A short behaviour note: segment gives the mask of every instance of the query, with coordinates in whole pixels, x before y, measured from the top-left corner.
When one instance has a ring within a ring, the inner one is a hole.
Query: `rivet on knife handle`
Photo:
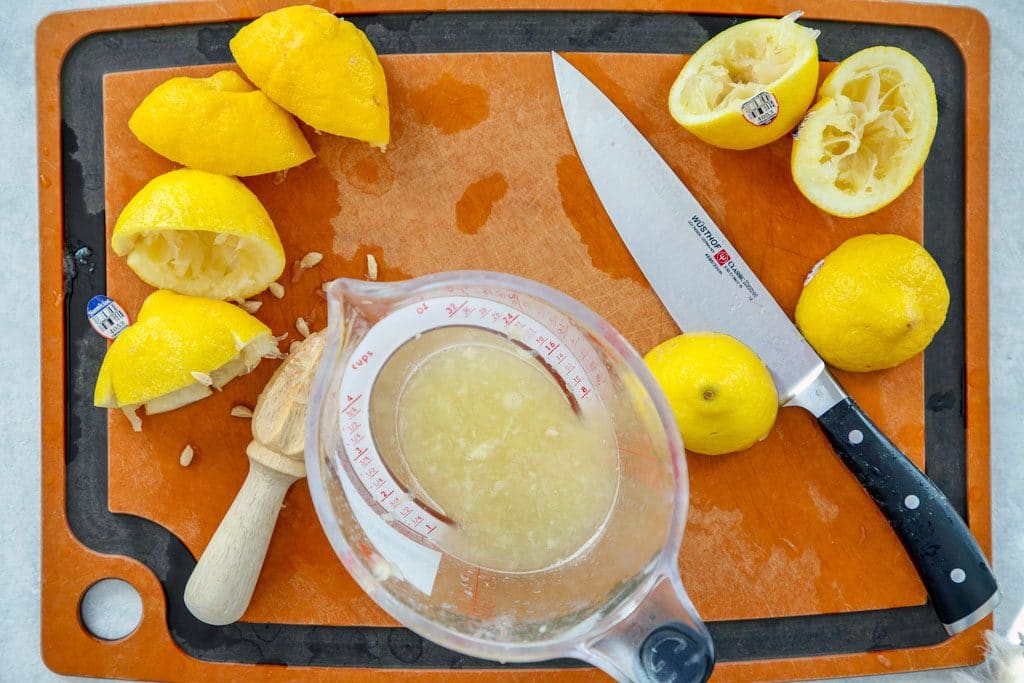
[[[991,612],[1001,599],[995,578],[985,556],[962,519],[936,485],[909,460],[876,426],[858,405],[848,396],[844,396],[817,417],[835,451],[873,499],[900,539],[915,565],[940,619],[948,632],[953,635],[975,624]],[[826,371],[815,383],[830,383],[839,387]],[[842,390],[825,392],[835,396]]]

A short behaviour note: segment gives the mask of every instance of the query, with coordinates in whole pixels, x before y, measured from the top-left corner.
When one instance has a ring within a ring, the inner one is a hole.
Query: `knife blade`
[[[986,617],[1002,599],[995,578],[981,549],[947,498],[872,422],[827,371],[824,364],[717,225],[654,148],[608,97],[565,59],[552,52],[554,74],[569,132],[587,175],[609,218],[656,294],[682,330],[726,332],[749,346],[765,363],[771,373],[782,405],[803,407],[815,416],[837,454],[875,501],[912,558],[942,624],[951,636]]]

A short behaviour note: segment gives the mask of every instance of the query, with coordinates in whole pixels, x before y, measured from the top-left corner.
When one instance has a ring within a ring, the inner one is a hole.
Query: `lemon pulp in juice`
[[[580,415],[550,372],[531,354],[511,344],[459,344],[431,353],[414,368],[400,393],[397,414],[397,439],[409,473],[428,498],[455,522],[448,552],[468,562],[502,571],[528,571],[546,568],[573,555],[590,540],[606,518],[617,490],[617,454],[609,420],[585,412]]]

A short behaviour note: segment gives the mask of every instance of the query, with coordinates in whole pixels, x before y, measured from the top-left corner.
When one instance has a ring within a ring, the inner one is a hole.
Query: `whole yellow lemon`
[[[925,349],[945,320],[950,296],[942,272],[934,260],[921,245],[905,237],[889,234],[868,234],[849,239],[827,256],[805,285],[797,304],[795,316],[797,325],[809,343],[829,365],[848,371],[863,372],[893,367],[911,358]]]
[[[771,376],[763,362],[750,348],[729,335],[709,332],[696,332],[681,335],[663,342],[646,354],[645,361],[666,396],[678,422],[685,447],[694,452],[715,455],[745,450],[766,437],[774,424],[778,408],[778,396]]]

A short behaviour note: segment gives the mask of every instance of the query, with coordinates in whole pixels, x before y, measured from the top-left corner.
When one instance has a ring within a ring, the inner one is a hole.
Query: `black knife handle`
[[[916,567],[941,621],[951,635],[963,630],[987,615],[999,601],[1000,597],[995,577],[983,553],[964,522],[941,491],[884,435],[853,400],[847,397],[829,409],[818,418],[835,451],[871,496],[898,536]]]

